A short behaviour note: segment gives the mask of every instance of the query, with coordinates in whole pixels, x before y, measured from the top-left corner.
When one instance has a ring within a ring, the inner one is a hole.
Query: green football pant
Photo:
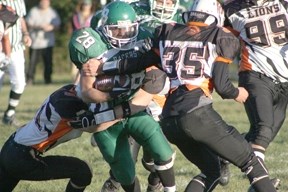
[[[129,143],[128,139],[129,135],[133,137],[144,149],[149,151],[155,162],[163,162],[167,161],[172,157],[173,151],[170,145],[166,139],[162,132],[159,124],[149,115],[145,112],[140,112],[122,121],[117,123],[106,130],[100,132],[94,133],[94,137],[101,152],[104,158],[109,164],[111,168],[113,175],[116,179],[119,182],[123,185],[128,185],[132,184],[135,178],[135,164],[132,157]]]

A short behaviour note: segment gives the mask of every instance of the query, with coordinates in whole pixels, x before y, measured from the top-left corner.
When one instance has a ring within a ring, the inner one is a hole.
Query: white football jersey
[[[240,66],[240,71],[252,70],[264,74],[272,79],[284,82],[288,82],[288,18],[287,20],[288,15],[287,11],[288,7],[288,1],[284,0],[278,0],[262,2],[257,0],[258,6],[250,0],[248,4],[245,0],[235,0],[228,3],[224,6],[226,15],[235,33],[239,35],[242,41],[242,46]]]

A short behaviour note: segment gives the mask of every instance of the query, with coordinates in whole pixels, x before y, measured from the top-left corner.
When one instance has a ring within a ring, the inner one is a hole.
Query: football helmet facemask
[[[133,48],[135,43],[137,39],[138,31],[138,24],[135,11],[132,6],[127,3],[120,1],[114,1],[105,6],[102,12],[102,30],[105,36],[112,47],[119,49],[125,50]]]
[[[173,19],[174,16],[177,11],[179,4],[179,0],[149,0],[150,6],[150,15],[161,22],[167,22]]]

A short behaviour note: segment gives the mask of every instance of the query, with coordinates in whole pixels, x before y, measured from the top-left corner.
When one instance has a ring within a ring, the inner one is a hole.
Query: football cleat
[[[220,175],[219,184],[223,186],[226,186],[229,182],[230,178],[230,174],[229,165],[230,164],[227,160],[221,159],[220,160],[220,167],[221,165],[220,171]]]
[[[159,184],[154,185],[148,184],[147,191],[148,192],[159,192],[163,191],[163,186],[161,182],[157,183]]]
[[[116,181],[110,177],[104,182],[104,183],[100,192],[118,192],[120,190],[121,184]]]
[[[6,113],[3,117],[2,122],[3,124],[17,127],[19,127],[22,125],[15,119],[15,115],[9,116],[7,116]]]

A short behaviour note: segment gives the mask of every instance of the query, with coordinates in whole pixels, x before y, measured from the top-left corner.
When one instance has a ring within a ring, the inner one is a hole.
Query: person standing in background
[[[15,119],[15,110],[19,103],[21,95],[23,94],[25,87],[25,58],[24,54],[25,46],[31,46],[31,39],[29,35],[24,17],[26,14],[26,8],[24,0],[2,0],[1,3],[14,9],[19,17],[15,25],[12,26],[9,32],[9,37],[11,45],[11,57],[10,55],[11,60],[10,65],[7,65],[10,78],[11,90],[9,95],[9,99],[8,106],[4,114],[2,121],[5,124],[18,126],[19,124]],[[0,89],[2,86],[5,72],[0,71]]]
[[[45,84],[49,84],[52,82],[52,78],[51,78],[53,70],[53,48],[55,45],[55,32],[59,27],[61,23],[60,17],[56,11],[50,5],[50,0],[40,0],[38,6],[32,7],[28,14],[26,19],[31,37],[32,39],[32,43],[29,54],[30,60],[27,72],[27,84],[33,84],[35,75],[36,67],[40,55],[42,56],[44,65],[44,80]]]
[[[70,34],[72,34],[72,32],[78,29],[80,29],[84,27],[88,27],[90,26],[90,22],[93,16],[94,10],[95,9],[93,5],[91,0],[83,0],[79,2],[80,3],[76,6],[76,10],[72,17],[71,22]],[[72,63],[71,68],[71,76],[72,74],[74,84],[76,84],[79,80],[79,71]]]

